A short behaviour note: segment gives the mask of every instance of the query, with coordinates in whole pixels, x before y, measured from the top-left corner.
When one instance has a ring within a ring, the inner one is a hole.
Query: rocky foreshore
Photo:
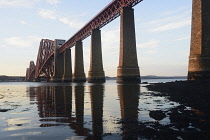
[[[147,138],[158,139],[197,139],[201,140],[206,139],[210,139],[210,108],[209,110],[210,104],[210,81],[175,81],[177,82],[159,83],[151,84],[145,86],[149,89],[147,90],[153,91],[154,96],[163,96],[167,98],[172,101],[178,102],[180,105],[168,111],[162,111],[170,120],[170,124],[166,125],[161,125],[157,122],[148,126],[148,124],[144,123],[139,124],[137,128],[138,134],[143,135]],[[153,111],[152,114],[154,117],[160,114],[163,116],[160,111]]]
[[[210,116],[210,81],[175,81],[177,82],[158,83],[152,84],[145,86],[151,91],[156,91],[160,92],[159,96],[168,96],[168,97],[170,100],[178,102],[184,105],[189,106],[195,109],[197,109],[209,116]]]

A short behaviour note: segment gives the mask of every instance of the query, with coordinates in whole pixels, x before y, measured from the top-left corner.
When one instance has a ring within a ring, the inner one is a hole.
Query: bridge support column
[[[210,32],[210,6],[210,1],[204,0],[193,0],[192,19],[191,44],[188,71],[188,80],[210,80]]]
[[[120,53],[119,64],[117,74],[117,83],[139,83],[141,82],[139,69],[138,64],[136,48],[135,30],[134,17],[134,10],[131,8],[124,8],[121,10],[120,25]]]
[[[88,76],[88,82],[91,83],[105,82],[105,76],[103,68],[102,56],[101,39],[101,31],[98,29],[94,29],[92,30],[91,41],[91,49],[90,64],[90,68]]]
[[[60,46],[65,43],[65,40],[57,40],[56,38],[55,42],[55,46],[54,61],[54,72],[53,77],[51,77],[50,81],[53,82],[62,82],[62,80],[64,69],[64,55],[62,52],[61,55],[58,51],[59,46]]]
[[[86,77],[84,72],[84,68],[83,55],[83,45],[81,40],[80,40],[76,42],[75,49],[75,65],[74,69],[73,82],[86,82]]]
[[[72,82],[72,69],[71,54],[71,48],[70,50],[69,48],[65,50],[64,53],[64,72],[63,79],[62,77],[63,82]]]

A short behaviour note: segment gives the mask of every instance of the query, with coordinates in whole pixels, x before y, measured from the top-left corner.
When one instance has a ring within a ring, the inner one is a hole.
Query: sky
[[[62,39],[67,40],[92,18],[101,10],[113,0],[0,0],[0,75],[17,76],[25,76],[30,61],[36,61],[40,42],[42,38],[51,40],[58,39]],[[168,76],[186,76],[188,69],[188,60],[190,47],[191,25],[192,0],[144,0],[134,7],[135,21],[138,62],[140,69],[140,74],[143,76],[147,75]],[[120,24],[120,18],[119,17],[101,29],[102,42],[103,64],[106,77],[107,76],[116,76],[119,60]],[[89,37],[83,41],[83,47],[84,63],[86,75],[88,74],[90,62],[90,37]],[[74,46],[72,49],[72,62],[74,68]]]

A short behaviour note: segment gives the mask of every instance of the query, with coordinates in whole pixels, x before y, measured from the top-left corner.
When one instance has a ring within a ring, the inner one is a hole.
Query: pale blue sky
[[[55,39],[63,39],[67,40],[112,0],[0,0],[0,75],[20,75],[24,76],[30,60],[36,61],[40,40],[43,38],[54,40]],[[191,15],[192,0],[145,0],[134,7],[135,14],[136,36],[137,43],[138,61],[140,68],[141,75],[153,75],[166,76],[187,75],[188,60],[190,45]],[[102,45],[104,69],[107,76],[116,76],[119,57],[119,17],[116,20],[110,23],[102,29]],[[84,57],[85,69],[86,75],[89,70],[90,58],[90,37],[89,37],[83,41],[84,49]],[[72,48],[72,61],[74,65],[74,48]]]

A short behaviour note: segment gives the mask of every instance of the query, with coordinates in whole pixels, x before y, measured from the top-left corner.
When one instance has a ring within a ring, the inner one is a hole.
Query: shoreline
[[[206,113],[206,115],[210,116],[210,109],[209,111],[210,103],[210,92],[209,94],[210,88],[210,81],[174,81],[176,82],[157,83],[152,83],[148,85],[145,86],[148,90],[153,91],[162,92],[158,94],[161,96],[168,96],[168,97],[170,100],[178,102],[182,104],[190,106],[196,109],[198,109],[205,113]]]

